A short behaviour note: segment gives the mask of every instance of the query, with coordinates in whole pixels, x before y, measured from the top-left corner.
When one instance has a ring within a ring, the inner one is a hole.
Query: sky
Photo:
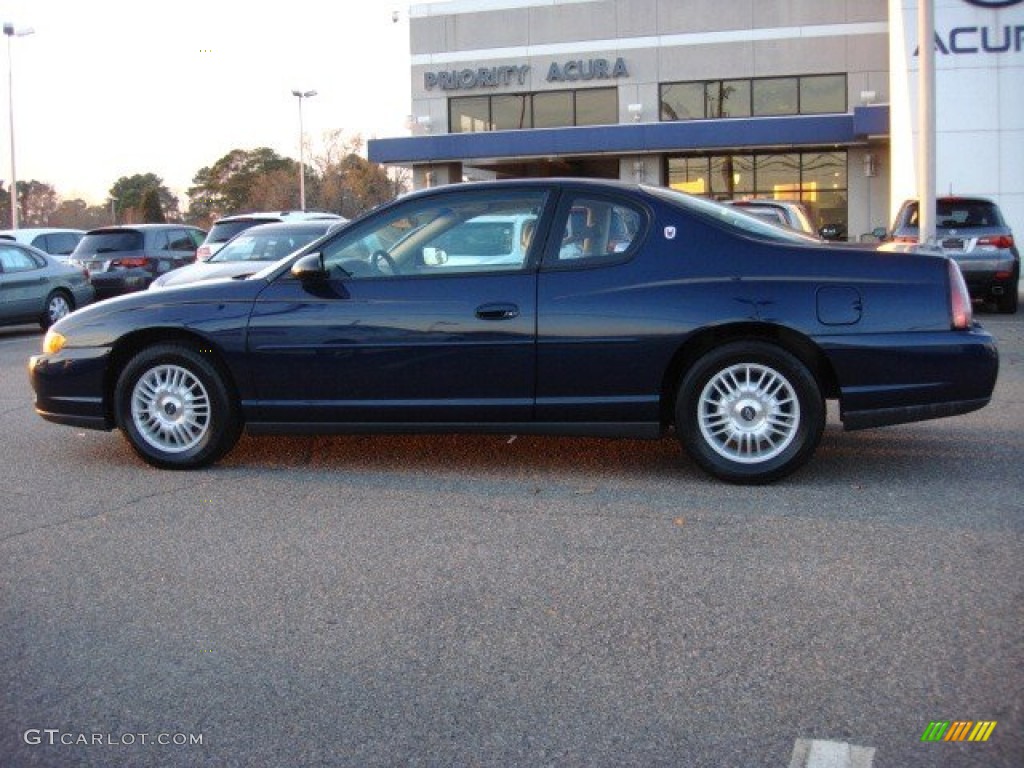
[[[234,149],[271,148],[283,156],[299,159],[299,106],[292,90],[317,91],[317,96],[302,101],[303,121],[309,152],[318,153],[325,132],[339,130],[347,137],[359,134],[365,139],[408,135],[406,122],[410,109],[409,3],[398,0],[291,0],[278,4],[261,4],[246,0],[168,0],[156,3],[137,0],[0,0],[0,20],[34,33],[5,40],[12,57],[16,174],[18,181],[38,180],[54,187],[61,200],[80,198],[91,204],[104,204],[111,186],[121,177],[154,172],[177,197],[183,211],[187,206],[186,191],[196,173]],[[9,189],[10,153],[8,67],[0,60],[3,76],[0,80],[0,178]]]

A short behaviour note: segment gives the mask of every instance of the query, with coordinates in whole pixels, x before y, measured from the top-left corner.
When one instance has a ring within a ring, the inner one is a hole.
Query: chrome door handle
[[[508,303],[490,303],[478,306],[475,313],[478,318],[485,320],[500,320],[513,319],[519,315],[519,309],[517,305]]]

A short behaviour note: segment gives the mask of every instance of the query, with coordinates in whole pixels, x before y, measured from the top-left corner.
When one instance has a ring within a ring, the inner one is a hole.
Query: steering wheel
[[[371,254],[370,261],[370,265],[379,272],[383,274],[388,274],[385,270],[381,268],[381,262],[385,262],[391,275],[396,275],[400,273],[393,258],[385,250],[376,250]]]

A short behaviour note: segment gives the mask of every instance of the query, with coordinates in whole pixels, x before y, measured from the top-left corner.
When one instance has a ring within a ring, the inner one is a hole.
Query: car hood
[[[248,313],[250,305],[267,285],[265,280],[219,280],[198,282],[160,291],[143,291],[104,300],[79,309],[56,323],[51,330],[64,334],[92,335],[90,331],[106,326],[119,327],[123,330],[146,326],[189,326],[194,321],[217,312],[206,312],[211,307],[220,312],[235,312],[230,307],[239,307],[239,312]]]
[[[233,278],[251,275],[263,269],[271,262],[262,261],[219,262],[201,262],[182,267],[167,273],[152,283],[151,288],[165,288],[193,283],[201,281],[225,278]]]

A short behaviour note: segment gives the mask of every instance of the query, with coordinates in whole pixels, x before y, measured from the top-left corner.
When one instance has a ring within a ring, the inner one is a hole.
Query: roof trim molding
[[[486,158],[516,158],[699,151],[742,147],[846,145],[864,144],[869,138],[886,137],[889,133],[889,105],[856,107],[852,113],[826,115],[770,117],[668,122],[447,134],[369,140],[367,147],[369,160],[376,163],[397,165],[454,162]]]

